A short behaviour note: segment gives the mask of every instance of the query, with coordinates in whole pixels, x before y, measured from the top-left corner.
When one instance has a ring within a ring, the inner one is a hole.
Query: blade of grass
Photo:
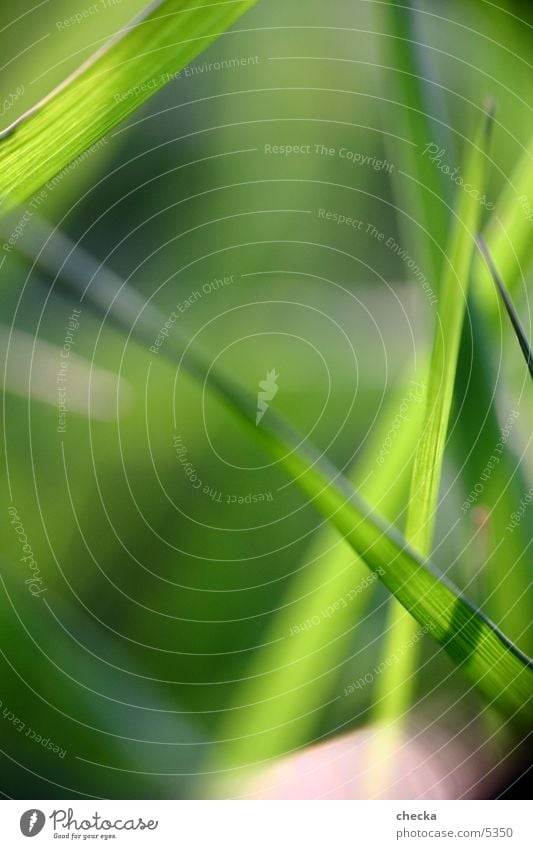
[[[531,554],[532,530],[529,523],[521,521],[511,534],[508,528],[511,517],[530,486],[523,459],[525,449],[515,432],[515,426],[519,424],[521,407],[518,402],[513,410],[504,397],[498,409],[493,401],[499,399],[501,379],[498,364],[494,362],[491,336],[487,332],[487,317],[470,290],[469,323],[465,322],[457,376],[453,430],[453,453],[461,468],[462,499],[461,516],[457,529],[458,543],[464,554],[460,570],[472,582],[471,553],[479,544],[480,537],[474,508],[480,508],[487,518],[484,526],[490,553],[483,556],[482,571],[477,567],[477,580],[484,583],[483,597],[487,599],[484,608],[490,617],[529,655],[533,650],[533,625],[531,617],[533,590],[531,583]]]
[[[498,303],[490,273],[481,257],[474,253],[472,269],[471,323],[463,329],[462,353],[470,359],[464,366],[464,392],[456,400],[461,413],[453,431],[464,433],[464,437],[455,441],[454,449],[460,453],[457,459],[465,474],[465,494],[478,487],[485,459],[478,470],[474,455],[490,457],[501,436],[495,403],[501,393],[497,370],[487,340],[487,319],[497,317]],[[390,64],[397,72],[382,73],[381,89],[408,107],[402,112],[383,110],[383,120],[388,128],[397,119],[402,123],[396,127],[400,136],[411,139],[420,150],[430,141],[449,151],[453,151],[453,139],[435,106],[437,72],[430,67],[432,52],[426,53],[416,30],[416,11],[411,7],[407,12],[393,3],[383,7],[383,42]],[[498,548],[499,557],[488,562],[485,570],[493,589],[488,604],[498,623],[504,623],[530,648],[532,639],[524,637],[524,623],[530,621],[530,602],[524,592],[527,580],[527,563],[516,569],[517,557],[525,562],[528,542],[523,524],[512,536],[504,530],[510,516],[529,486],[518,462],[513,465],[507,449],[493,473],[487,492],[496,494],[491,509],[491,536]],[[483,231],[485,240],[510,292],[521,282],[533,250],[531,235],[531,215],[533,207],[533,136],[519,159]],[[437,203],[439,197],[449,204],[451,181],[439,178],[439,169],[423,170],[427,157],[413,157],[413,147],[395,144],[388,157],[398,165],[391,175],[392,187],[403,214],[398,216],[398,224],[407,243],[407,239],[438,241],[443,230],[441,220],[434,217],[446,205]],[[508,598],[498,589],[501,579],[498,561],[501,556],[514,567],[508,581],[516,579],[516,589]],[[479,369],[474,373],[470,367],[475,360]],[[484,317],[483,325],[476,318],[477,314]],[[475,339],[470,336],[470,329],[475,330]],[[482,348],[487,356],[477,355]]]
[[[268,452],[279,462],[325,520],[333,525],[399,601],[448,653],[484,696],[511,720],[528,723],[533,715],[533,663],[489,620],[464,597],[428,559],[416,553],[395,528],[368,507],[341,473],[311,444],[303,440],[271,407],[261,422],[261,427],[256,426],[256,397],[245,391],[221,370],[212,366],[210,358],[189,343],[178,331],[168,343],[161,350],[161,355],[213,391],[257,437]],[[53,235],[46,226],[35,243],[26,232],[23,248],[33,261],[52,272],[54,280],[61,276],[68,281],[68,286],[130,336],[149,349],[167,318],[85,251],[77,247],[64,235]]]
[[[475,236],[480,213],[480,206],[476,199],[461,191],[456,212],[453,217],[449,251],[444,269],[427,384],[426,419],[415,462],[406,533],[413,545],[423,553],[429,552],[432,542],[441,472],[461,336],[466,306],[471,264],[475,246]],[[489,111],[477,133],[468,152],[464,170],[470,184],[481,187],[485,184],[492,117]]]
[[[498,418],[495,402],[502,396],[500,367],[490,343],[490,329],[496,327],[500,311],[499,298],[488,266],[480,253],[476,252],[473,259],[471,289],[471,322],[464,329],[462,343],[464,362],[460,364],[460,385],[456,400],[460,415],[457,424],[457,446],[464,479],[465,495],[472,494],[479,486],[486,459],[479,463],[477,457],[490,458],[502,437],[502,422]],[[531,624],[530,555],[531,536],[527,523],[523,522],[510,534],[507,528],[510,518],[530,486],[519,458],[521,449],[515,454],[511,445],[507,444],[479,499],[481,505],[490,507],[488,530],[499,557],[490,557],[483,570],[489,596],[486,608],[490,615],[530,653],[533,646],[533,628]],[[533,254],[532,226],[533,190],[533,135],[520,157],[497,201],[482,234],[494,263],[509,293],[524,285],[524,276]],[[508,563],[503,592],[500,562]],[[471,528],[467,525],[466,531],[471,534]]]
[[[508,289],[511,294],[523,277],[525,269],[533,254],[532,224],[533,204],[533,135],[496,202],[496,206],[483,230],[483,236],[495,264],[506,283]],[[474,257],[473,270],[473,290],[481,308],[487,316],[496,316],[498,301],[494,294],[493,280],[485,262],[480,255]]]
[[[425,416],[414,464],[406,524],[406,538],[422,555],[427,556],[431,550],[445,446],[451,408],[472,261],[481,208],[477,200],[467,193],[460,192],[452,222],[447,259],[444,269],[428,373]],[[370,776],[370,796],[379,795],[379,786],[387,786],[384,764],[389,761],[401,732],[400,725],[411,703],[421,642],[413,639],[417,625],[398,602],[391,602],[383,656],[385,672],[378,678],[373,716],[375,722],[389,726],[388,733],[380,736],[380,751],[372,760]],[[484,192],[493,114],[489,111],[475,135],[466,156],[464,171],[467,182]],[[396,662],[390,663],[397,646],[411,645]]]
[[[423,153],[426,146],[432,142],[444,147],[446,125],[440,112],[441,90],[429,77],[435,74],[429,66],[418,33],[416,8],[407,0],[402,4],[390,3],[373,6],[377,26],[381,31],[378,48],[384,64],[378,67],[377,77],[380,82],[380,91],[387,92],[381,113],[381,121],[384,127],[395,132],[383,136],[389,158],[396,166],[391,174],[391,185],[399,210],[398,223],[403,240],[429,279],[438,279],[443,260],[439,240],[431,235],[446,232],[448,213],[445,201],[450,197],[450,187],[443,175]],[[408,139],[407,143],[399,143],[398,139]],[[397,105],[391,106],[391,96]]]
[[[392,188],[402,214],[398,216],[398,224],[404,240],[430,277],[439,280],[443,260],[438,239],[433,234],[445,232],[448,226],[448,203],[450,196],[450,185],[424,154],[425,149],[432,143],[443,149],[452,145],[439,101],[440,88],[434,84],[435,70],[428,61],[417,28],[417,10],[408,2],[399,6],[393,3],[376,8],[376,16],[384,31],[382,52],[393,69],[380,70],[381,88],[389,98],[391,90],[402,108],[382,110],[384,125],[389,126],[391,119],[399,136],[410,140],[412,145],[391,145],[389,135],[384,135],[391,148],[389,156],[398,165],[391,177]],[[391,599],[383,651],[384,673],[379,677],[375,695],[374,720],[384,722],[405,712],[410,704],[414,680],[414,651],[403,653],[401,662],[390,664],[390,658],[395,656],[396,650],[407,644],[414,629],[412,619],[395,599]],[[382,767],[378,754],[368,772],[368,792],[371,797],[379,793]],[[388,736],[381,733],[379,739],[387,746]],[[391,734],[390,749],[394,750],[395,740]]]
[[[103,137],[129,114],[155,93],[239,18],[257,0],[156,0],[140,15],[99,50],[57,88],[10,126],[0,133],[0,212],[4,213],[16,203],[25,199]]]
[[[217,758],[210,765],[210,770],[254,763],[288,753],[311,741],[329,700],[338,698],[341,668],[355,660],[345,656],[355,628],[359,627],[376,586],[362,560],[354,555],[353,549],[328,526],[316,535],[305,558],[305,565],[292,579],[275,615],[271,617],[263,639],[264,647],[257,651],[218,732]],[[410,467],[408,458],[412,457],[421,421],[422,406],[411,386],[399,398],[396,392],[388,403],[355,471],[365,498],[392,519],[401,511],[408,490]],[[409,406],[409,418],[396,432],[396,438],[383,463],[378,460],[405,394],[412,402]]]
[[[486,243],[480,235],[477,240],[478,246],[486,262],[494,282],[496,288],[502,300],[514,330],[531,376],[533,377],[533,353],[527,337],[508,291],[496,267]]]

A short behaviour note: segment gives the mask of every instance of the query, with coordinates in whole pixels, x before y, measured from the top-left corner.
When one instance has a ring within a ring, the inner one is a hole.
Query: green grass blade
[[[457,540],[462,553],[461,573],[468,582],[481,583],[486,613],[528,654],[533,654],[533,624],[531,614],[533,602],[533,586],[531,582],[531,546],[532,536],[530,523],[522,521],[510,534],[508,527],[510,519],[530,485],[527,474],[527,463],[522,462],[523,444],[515,431],[527,410],[527,395],[522,399],[513,399],[512,407],[505,398],[498,412],[492,400],[500,394],[501,377],[498,362],[494,360],[492,335],[487,332],[487,316],[471,292],[469,322],[465,322],[455,390],[455,414],[452,442],[453,454],[462,471],[460,495],[462,502],[460,523],[457,528]],[[478,521],[480,514],[488,518],[482,532]],[[486,549],[489,541],[492,554]],[[488,469],[488,461],[495,467]],[[501,563],[507,564],[502,572]]]
[[[30,195],[93,145],[159,89],[219,36],[256,1],[250,0],[157,0],[126,28],[109,42],[48,96],[0,134],[0,211],[4,212]]]
[[[424,169],[430,162],[426,156],[417,156],[429,141],[453,153],[453,138],[446,125],[446,117],[434,104],[440,88],[431,81],[436,81],[436,71],[424,65],[424,56],[416,32],[416,11],[410,3],[402,7],[388,3],[378,15],[385,19],[383,42],[395,73],[388,70],[380,89],[407,106],[398,115],[397,134],[412,141],[419,147],[395,144],[389,157],[399,165],[392,176],[392,184],[402,213],[397,220],[405,239],[418,230],[419,255],[429,261],[444,229],[439,214],[448,212],[438,199],[450,202],[451,181],[444,178],[439,181],[440,171]],[[530,601],[524,591],[529,580],[526,559],[528,540],[522,526],[514,536],[502,531],[528,485],[506,451],[485,488],[485,496],[495,495],[491,503],[491,537],[498,540],[498,558],[490,558],[483,568],[483,580],[489,583],[487,607],[506,630],[510,629],[527,649],[531,644],[526,624],[530,621]],[[468,362],[460,365],[467,389],[459,401],[463,413],[453,429],[463,438],[453,446],[460,454],[459,461],[466,470],[465,496],[478,487],[485,459],[479,469],[464,459],[472,456],[472,445],[478,446],[476,455],[490,457],[501,437],[501,426],[493,403],[497,385],[496,365],[492,363],[489,349],[485,358],[477,352],[488,347],[485,320],[481,336],[475,340],[474,356],[478,371],[471,373]],[[533,187],[533,137],[508,181],[484,232],[496,261],[510,288],[516,285],[532,253],[531,226]],[[385,702],[376,711],[377,717],[406,711],[411,699],[417,651],[412,649],[402,659],[402,663],[389,668],[380,679],[377,700],[389,698],[388,708]],[[473,293],[477,299],[471,303],[471,326],[476,312],[495,317],[498,304],[487,268],[478,254],[474,253],[472,271]],[[405,645],[409,638],[409,619],[392,599],[387,640],[383,655],[389,656],[395,644]],[[513,564],[506,578],[509,598],[502,591],[499,560]],[[463,327],[463,353],[472,360],[470,327]],[[396,114],[387,107],[383,114],[386,125],[391,130]],[[473,528],[465,528],[474,541],[476,535]],[[423,225],[415,230],[414,221]]]
[[[44,728],[54,715],[66,733],[77,732],[77,754],[104,763],[111,759],[121,771],[146,769],[144,746],[138,745],[141,740],[154,740],[154,719],[159,739],[165,738],[174,744],[176,764],[183,773],[173,786],[174,792],[186,792],[186,774],[198,767],[206,736],[201,724],[188,714],[179,699],[174,702],[174,713],[170,712],[164,698],[164,690],[157,682],[146,679],[133,654],[111,637],[84,610],[82,604],[69,602],[66,593],[48,591],[41,599],[43,610],[35,617],[34,600],[20,581],[20,564],[16,547],[7,545],[14,553],[13,560],[0,556],[0,632],[1,639],[0,658],[4,664],[3,675],[10,670],[23,699],[34,698],[41,709]],[[148,778],[153,792],[167,797],[169,790],[168,779],[155,774]],[[29,655],[33,657],[34,665],[30,681],[20,673]],[[79,660],[84,660],[79,680],[73,669],[73,652]],[[141,700],[145,704],[155,706],[153,711],[134,710]],[[61,688],[61,709],[56,706],[58,683]],[[93,689],[89,681],[98,682]]]
[[[469,278],[480,214],[480,206],[477,199],[461,190],[457,210],[453,215],[450,248],[444,269],[427,386],[426,420],[416,456],[406,530],[406,536],[419,551],[428,554],[431,548],[440,480],[462,330],[467,301]],[[468,183],[482,188],[485,184],[488,158],[487,153],[493,116],[489,114],[473,141],[464,170]]]
[[[368,607],[377,584],[363,562],[333,528],[327,527],[317,534],[305,556],[305,565],[293,578],[263,637],[264,646],[256,652],[218,733],[219,743],[216,762],[211,769],[256,762],[285,754],[311,741],[328,701],[338,697],[341,667],[354,662],[347,655],[350,642]],[[381,420],[356,467],[354,477],[362,481],[361,491],[365,498],[392,519],[401,511],[408,491],[410,466],[406,459],[413,456],[423,408],[418,396],[419,388],[408,385],[400,397],[395,394],[384,409]],[[409,406],[409,419],[397,430],[394,442],[386,456],[386,463],[380,463],[380,453],[390,433],[391,425],[403,403]]]
[[[506,283],[508,290],[512,294],[523,277],[528,263],[533,255],[533,241],[531,234],[533,215],[533,135],[496,202],[496,207],[483,230],[483,236],[495,264]],[[497,314],[498,300],[494,295],[493,281],[489,269],[481,256],[475,256],[473,266],[473,288],[484,312],[493,316]]]
[[[211,367],[211,359],[187,345],[187,339],[177,333],[160,352],[175,368],[177,362],[195,379],[200,379],[252,430],[265,448],[280,463],[321,515],[335,527],[390,591],[413,616],[445,649],[484,696],[508,716],[527,723],[532,718],[533,663],[514,646],[503,633],[478,610],[425,558],[416,553],[390,523],[372,511],[338,470],[310,443],[302,442],[300,435],[270,408],[256,428],[256,398],[244,390],[224,373]],[[166,317],[116,276],[105,269],[85,251],[77,250],[65,235],[57,239],[45,230],[31,249],[29,237],[24,239],[24,250],[56,277],[67,266],[68,284],[121,328],[149,350]]]
[[[460,190],[457,209],[453,216],[449,248],[443,274],[428,373],[425,417],[414,465],[406,524],[406,539],[426,557],[431,550],[446,438],[449,422],[473,255],[481,208],[476,198]],[[377,682],[374,718],[379,723],[395,722],[405,715],[411,703],[420,643],[415,640],[409,651],[403,653],[399,661],[392,665],[386,662],[385,671]],[[483,191],[486,180],[487,156],[492,120],[490,112],[476,134],[467,155],[464,171],[468,183]],[[383,650],[384,661],[394,655],[398,646],[410,645],[417,624],[394,599],[389,610],[387,633]],[[395,742],[392,732],[390,741],[385,737],[385,745]],[[384,759],[376,757],[376,764]],[[376,783],[374,775],[370,781]]]
[[[434,75],[427,62],[417,29],[417,10],[410,1],[400,5],[395,3],[372,4],[377,28],[382,34],[378,41],[380,57],[384,64],[376,70],[380,82],[378,95],[381,108],[381,124],[387,131],[383,137],[388,157],[397,165],[391,175],[391,184],[399,212],[398,223],[403,240],[430,281],[437,279],[443,263],[443,255],[438,234],[445,232],[448,221],[448,210],[446,204],[450,194],[450,183],[423,152],[430,143],[437,143],[440,148],[448,143],[446,120],[440,110],[442,91],[428,76]],[[379,95],[386,91],[386,100],[382,101]]]
[[[479,236],[478,241],[479,249],[484,257],[494,282],[496,288],[502,300],[515,333],[530,373],[533,378],[533,353],[524,329],[507,289],[496,267],[489,250],[483,238]]]
[[[464,475],[464,496],[469,496],[479,484],[486,460],[498,446],[506,416],[499,420],[493,400],[501,396],[501,367],[491,339],[492,333],[498,335],[501,309],[500,300],[489,267],[478,251],[473,258],[471,290],[471,322],[465,329],[463,343],[465,361],[462,365],[461,390],[457,400],[462,412],[457,429],[460,460]],[[490,536],[498,546],[498,557],[489,559],[483,568],[483,579],[489,599],[487,607],[488,614],[530,653],[533,647],[533,629],[531,621],[530,553],[531,536],[528,524],[524,521],[512,534],[506,529],[510,518],[530,486],[524,466],[518,458],[522,450],[514,437],[515,447],[508,445],[479,498],[480,506],[490,509]],[[533,135],[525,147],[496,202],[496,206],[481,233],[510,297],[524,291],[526,277],[533,254],[531,231],[533,217]],[[504,593],[499,562],[506,562],[510,568],[506,572]],[[477,537],[471,522],[465,529],[469,537]],[[521,403],[516,397],[514,402],[521,410]],[[504,394],[502,406],[507,406]],[[479,463],[476,458],[485,458]]]

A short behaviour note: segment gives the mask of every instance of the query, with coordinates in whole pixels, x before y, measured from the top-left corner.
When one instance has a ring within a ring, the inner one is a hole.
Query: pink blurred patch
[[[477,740],[453,739],[441,731],[409,736],[405,731],[393,737],[382,729],[364,729],[330,742],[311,747],[300,754],[287,757],[238,784],[232,782],[231,791],[226,797],[270,800],[357,799],[449,799],[490,797],[501,780],[500,760],[491,747]]]

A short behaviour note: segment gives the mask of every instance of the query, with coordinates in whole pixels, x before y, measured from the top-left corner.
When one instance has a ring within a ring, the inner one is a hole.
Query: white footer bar
[[[439,802],[357,801],[69,801],[9,801],[0,802],[0,844],[8,848],[22,846],[42,847],[68,845],[134,847],[197,847],[201,849],[280,849],[301,847],[305,849],[329,849],[405,847],[485,847],[516,849],[532,849],[533,835],[527,801],[443,801]]]

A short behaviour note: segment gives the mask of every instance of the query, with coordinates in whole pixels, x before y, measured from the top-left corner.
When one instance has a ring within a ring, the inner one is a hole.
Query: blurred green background
[[[246,767],[368,723],[373,687],[343,691],[380,661],[388,593],[374,585],[357,616],[344,607],[329,618],[320,611],[355,584],[343,573],[338,593],[323,587],[340,543],[323,532],[319,516],[231,413],[179,369],[130,339],[28,259],[35,221],[29,221],[20,240],[25,253],[3,250],[0,343],[4,368],[1,637],[2,793],[14,798],[185,798],[212,794],[213,771]],[[377,458],[412,379],[423,383],[436,310],[403,258],[385,244],[392,238],[438,291],[438,270],[456,188],[422,153],[421,142],[438,144],[451,168],[458,166],[478,111],[488,95],[498,102],[488,199],[496,201],[531,134],[531,10],[527,3],[421,2],[416,13],[398,8],[411,40],[411,59],[426,80],[427,135],[414,140],[400,91],[410,82],[390,6],[368,2],[262,2],[114,133],[44,198],[38,212],[168,314],[179,311],[178,327],[255,395],[269,370],[280,373],[273,406],[359,482],[379,473]],[[465,334],[433,559],[527,651],[531,648],[526,592],[531,564],[531,516],[512,533],[504,530],[531,474],[531,397],[517,343],[500,312],[480,333],[474,311]],[[25,2],[0,9],[2,98],[20,92],[0,121],[3,127],[44,95],[144,5],[124,0],[65,29],[57,24],[82,10],[82,1],[50,2],[37,7]],[[416,684],[415,723],[438,717],[454,734],[485,709],[444,653],[425,636]],[[416,433],[417,402],[411,402],[394,478],[373,496],[375,505],[402,528]],[[33,598],[7,508],[15,505],[47,591]],[[73,308],[81,309],[67,375],[65,432],[58,432],[57,374]],[[480,477],[511,411],[519,413],[498,465],[473,509],[460,509]],[[428,246],[409,175],[422,166],[439,192],[429,198],[429,219],[437,246]],[[290,657],[297,638],[307,665],[301,682],[297,665],[287,668],[280,700],[268,658]],[[527,257],[512,294],[529,333]],[[302,609],[314,611],[321,624],[292,637]],[[178,435],[195,478],[190,482],[175,446]],[[252,692],[260,703],[273,685],[271,708],[247,707]],[[29,202],[3,225],[2,241],[20,219]],[[301,603],[306,574],[317,596]],[[59,755],[36,741],[27,728],[60,748]],[[269,146],[298,146],[306,152],[272,153]],[[288,723],[281,738],[276,724],[282,715]],[[502,594],[501,575],[513,572]],[[287,697],[293,677],[300,689]],[[342,215],[361,224],[337,223]]]

